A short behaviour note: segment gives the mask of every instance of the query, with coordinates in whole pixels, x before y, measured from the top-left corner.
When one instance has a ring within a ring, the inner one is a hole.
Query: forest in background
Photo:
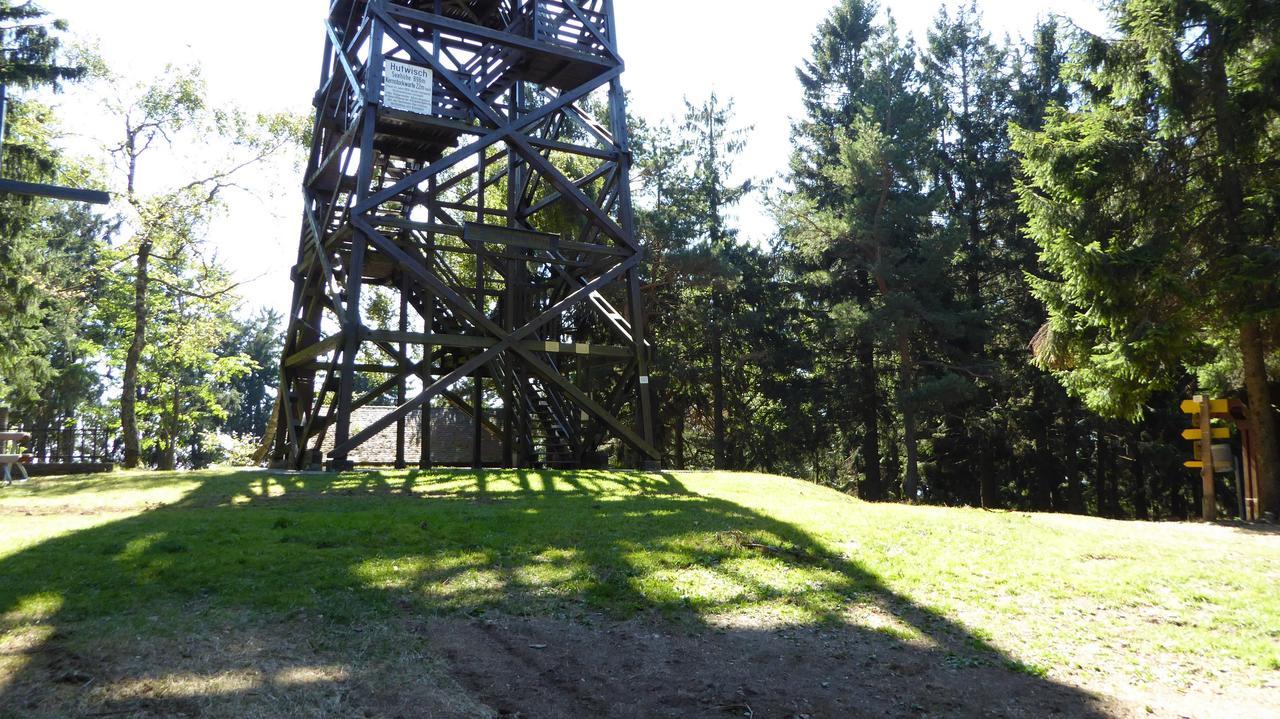
[[[648,250],[646,300],[656,350],[655,375],[665,467],[759,470],[804,477],[863,497],[1147,518],[1188,517],[1198,505],[1198,479],[1185,468],[1178,401],[1198,391],[1270,405],[1268,378],[1280,370],[1280,242],[1276,222],[1280,212],[1280,10],[1263,1],[1220,5],[1157,0],[1112,1],[1113,35],[1102,39],[1050,18],[1025,40],[993,39],[972,5],[948,6],[920,46],[903,37],[874,2],[840,0],[816,32],[809,58],[796,58],[806,110],[792,128],[793,158],[786,176],[735,183],[733,165],[751,131],[726,97],[693,99],[680,119],[634,118],[634,169],[640,234]],[[103,184],[124,195],[121,212],[109,216],[45,200],[0,200],[0,402],[32,424],[52,427],[88,416],[124,432],[126,464],[170,467],[241,461],[265,428],[274,397],[282,318],[269,311],[250,312],[204,237],[211,220],[234,202],[240,177],[296,146],[305,122],[286,116],[253,116],[203,104],[198,70],[173,70],[121,93],[108,107],[123,135],[97,159],[59,153],[56,116],[28,97],[12,105],[5,148],[6,175],[24,180]],[[33,88],[60,82],[121,82],[89,55],[59,53],[60,35],[34,4],[3,1],[0,22],[24,62],[5,62],[0,77],[9,86]],[[164,192],[142,192],[135,181],[156,153],[209,136],[227,143],[228,156]],[[776,239],[764,247],[739,240],[733,210],[752,192],[763,198],[777,221]],[[1276,433],[1266,429],[1271,507],[1276,503]],[[1223,485],[1218,494],[1231,507],[1234,488]]]
[[[1178,404],[1196,392],[1250,399],[1269,407],[1267,377],[1278,369],[1280,236],[1277,232],[1280,11],[1265,3],[1216,4],[1137,0],[1110,3],[1114,36],[1104,39],[1049,18],[1026,40],[993,39],[971,3],[941,10],[922,47],[903,37],[872,1],[842,0],[816,32],[810,56],[799,65],[806,113],[794,123],[791,172],[762,190],[728,181],[748,128],[719,97],[693,103],[680,121],[644,128],[638,174],[648,203],[640,219],[652,256],[649,307],[664,375],[661,442],[673,466],[757,469],[806,477],[873,500],[895,499],[1147,518],[1186,517],[1200,502]],[[744,245],[727,219],[747,192],[765,192],[780,229],[768,248]],[[1266,432],[1274,507],[1276,433]]]

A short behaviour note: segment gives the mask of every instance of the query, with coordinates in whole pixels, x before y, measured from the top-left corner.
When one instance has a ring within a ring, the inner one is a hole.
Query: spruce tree
[[[1280,316],[1280,254],[1276,248],[1280,168],[1274,162],[1280,102],[1275,83],[1280,74],[1280,6],[1270,2],[1190,3],[1177,0],[1127,0],[1113,4],[1117,39],[1086,38],[1079,49],[1080,81],[1091,93],[1080,109],[1051,108],[1043,132],[1017,132],[1015,145],[1023,158],[1022,204],[1030,219],[1028,230],[1041,247],[1045,270],[1034,291],[1050,308],[1050,324],[1039,345],[1043,362],[1054,367],[1065,385],[1095,409],[1111,416],[1139,416],[1155,391],[1172,388],[1185,371],[1204,366],[1229,337],[1253,409],[1265,508],[1280,512],[1280,482],[1275,425],[1265,363],[1270,348],[1265,328]]]
[[[75,267],[66,275],[65,257],[85,249],[48,232],[51,227],[58,224],[62,206],[47,200],[9,195],[0,197],[0,406],[35,401],[43,384],[56,378],[54,343],[71,334],[63,321],[74,313],[76,292],[63,285],[63,281],[75,284],[83,277]],[[51,20],[37,3],[0,0],[0,82],[10,94],[5,122],[6,131],[0,153],[6,178],[41,183],[56,182],[66,173],[78,172],[56,147],[58,127],[52,110],[36,102],[14,97],[14,90],[57,86],[62,81],[78,78],[83,72],[60,59],[62,22]],[[50,247],[52,241],[69,247]]]
[[[689,288],[694,271],[692,248],[696,236],[695,215],[691,209],[692,179],[685,160],[690,151],[686,141],[669,123],[650,124],[634,118],[630,121],[635,172],[633,176],[639,187],[636,196],[636,218],[638,233],[645,243],[645,325],[651,329],[655,346],[653,373],[662,400],[657,404],[658,444],[664,453],[666,463],[678,469],[687,468],[686,425],[689,409],[698,403],[701,391],[694,359],[688,350],[701,334],[689,319],[691,296]]]

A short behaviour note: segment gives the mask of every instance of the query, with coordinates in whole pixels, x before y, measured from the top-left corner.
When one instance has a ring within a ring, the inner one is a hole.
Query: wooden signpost
[[[1239,492],[1241,496],[1241,519],[1250,522],[1259,517],[1258,480],[1253,454],[1253,441],[1247,406],[1239,400],[1210,399],[1202,394],[1181,403],[1181,411],[1192,416],[1194,426],[1182,433],[1183,438],[1194,443],[1194,459],[1185,463],[1186,467],[1200,470],[1203,485],[1202,516],[1206,522],[1218,519],[1216,501],[1215,475],[1236,473]],[[1236,468],[1227,445],[1214,445],[1214,440],[1225,440],[1231,437],[1230,427],[1213,427],[1212,422],[1216,419],[1232,422],[1241,433],[1242,467]],[[1223,452],[1215,453],[1215,447]]]
[[[1199,429],[1189,429],[1183,431],[1182,435],[1184,439],[1192,441],[1200,441],[1203,435],[1203,430]],[[1212,429],[1212,439],[1230,439],[1230,430],[1224,427]]]
[[[1199,461],[1188,462],[1186,466],[1193,468],[1199,464],[1203,484],[1202,499],[1202,516],[1205,521],[1213,521],[1217,519],[1215,482],[1215,470],[1212,451],[1213,433],[1211,424],[1212,418],[1212,403],[1203,396],[1198,394],[1192,402],[1183,404],[1182,408],[1184,412],[1194,408],[1194,415],[1198,420],[1197,436]]]

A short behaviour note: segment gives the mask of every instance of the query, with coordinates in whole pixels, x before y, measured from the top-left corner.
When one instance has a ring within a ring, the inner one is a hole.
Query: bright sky
[[[632,97],[632,113],[648,118],[670,117],[682,111],[684,96],[697,99],[713,91],[736,101],[739,123],[755,127],[738,169],[740,176],[764,180],[784,170],[789,152],[789,123],[800,111],[800,92],[794,69],[807,54],[811,37],[836,0],[791,0],[780,13],[778,4],[761,0],[616,0],[621,47],[629,68],[623,79]],[[317,83],[323,40],[321,24],[329,0],[227,0],[202,4],[160,0],[40,0],[47,9],[70,22],[73,34],[94,39],[117,74],[140,79],[157,73],[167,62],[202,64],[214,102],[229,102],[254,111],[283,110],[308,111]],[[214,227],[210,241],[242,282],[249,306],[271,305],[287,315],[290,289],[288,270],[296,254],[301,204],[298,175],[287,168],[275,168],[266,182],[287,188],[276,201],[242,195],[233,199],[231,217]],[[994,35],[1026,36],[1037,19],[1053,12],[1096,32],[1105,27],[1101,14],[1090,0],[978,0],[987,25]],[[103,142],[118,131],[102,122],[91,101],[73,92],[62,99],[69,130]],[[942,0],[881,0],[902,27],[921,41]],[[738,214],[743,238],[759,241],[769,237],[773,229],[757,204],[750,203]]]

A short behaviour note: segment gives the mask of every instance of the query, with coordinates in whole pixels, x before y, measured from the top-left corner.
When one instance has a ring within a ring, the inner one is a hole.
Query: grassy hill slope
[[[375,472],[330,477],[244,471],[51,479],[0,489],[0,717],[108,714],[122,716],[573,716],[855,716],[862,713],[961,716],[1112,715],[1265,716],[1280,683],[1280,534],[1241,527],[1130,523],[1064,516],[867,504],[795,479],[726,473]]]

